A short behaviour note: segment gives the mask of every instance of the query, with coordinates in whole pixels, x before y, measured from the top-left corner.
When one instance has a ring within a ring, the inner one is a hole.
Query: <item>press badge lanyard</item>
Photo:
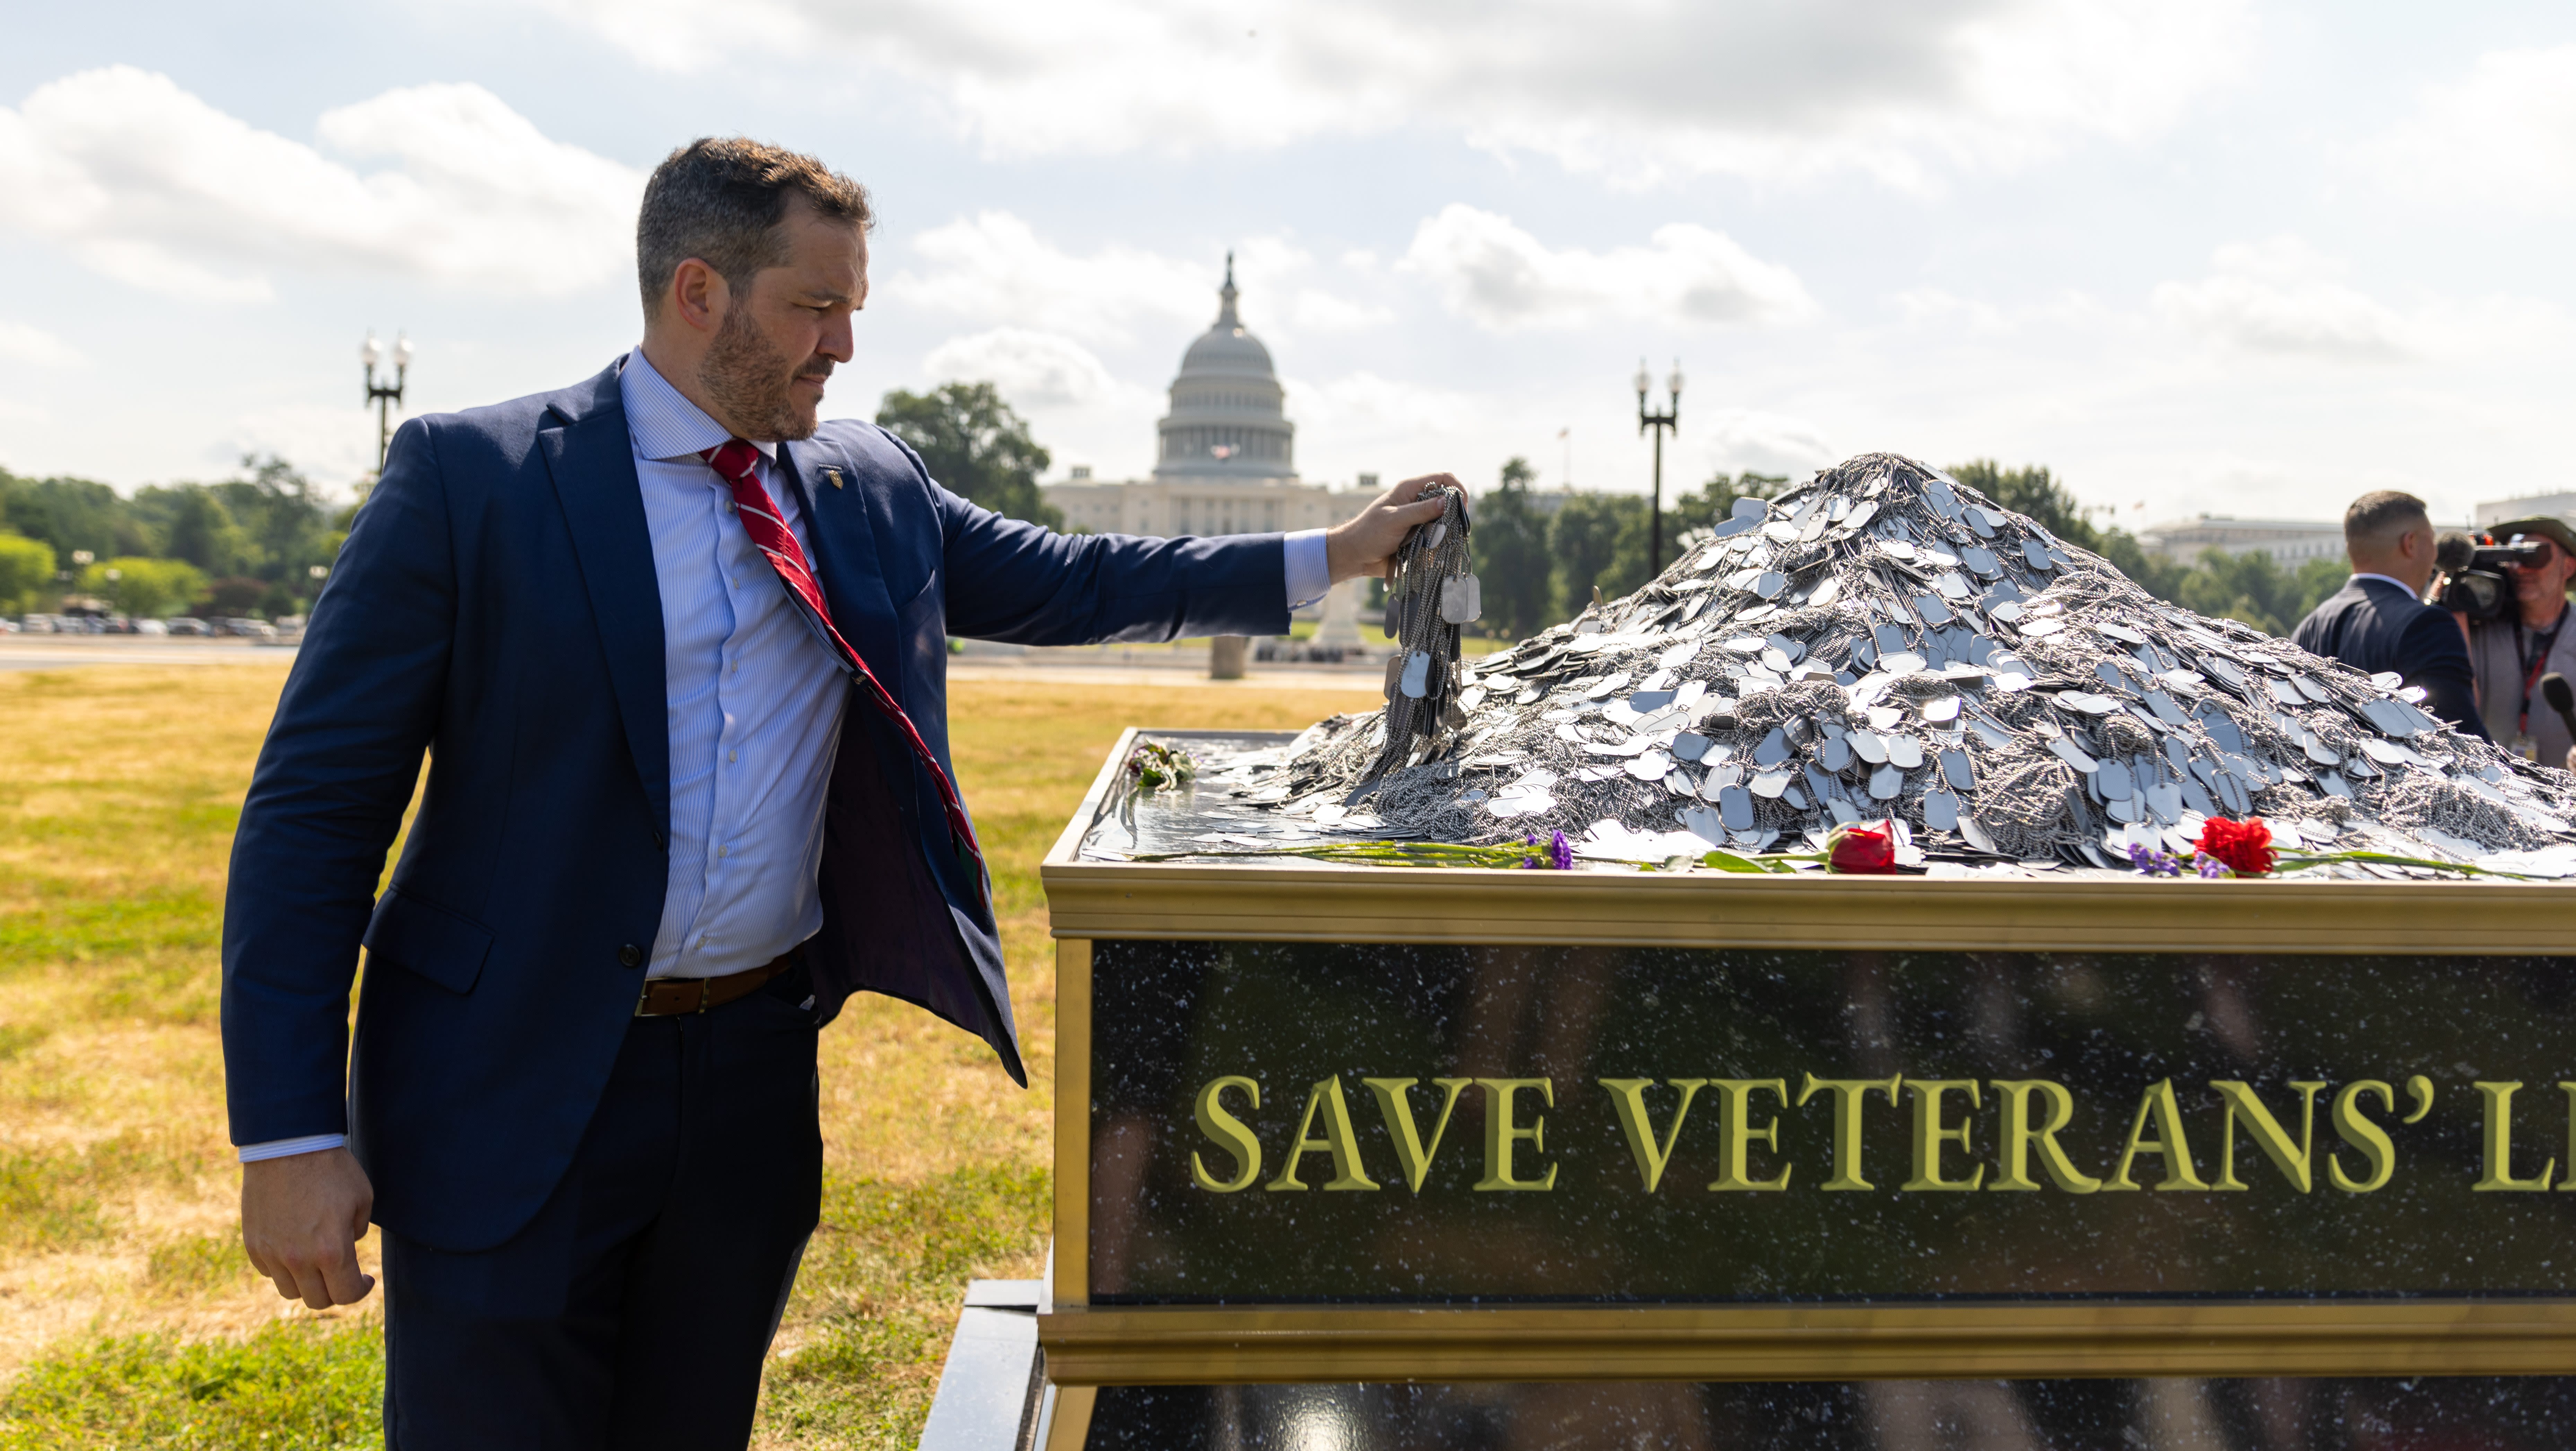
[[[2526,637],[2526,633],[2520,621],[2516,622],[2518,653],[2528,656],[2524,661],[2526,676],[2518,724],[2518,735],[2528,738],[2529,700],[2545,668],[2557,634],[2566,622],[2563,610],[2559,621],[2547,631]]]

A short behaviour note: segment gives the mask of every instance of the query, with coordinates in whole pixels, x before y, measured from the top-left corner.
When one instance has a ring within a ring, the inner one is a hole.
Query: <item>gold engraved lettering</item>
[[[2028,1159],[2033,1146],[2038,1150],[2042,1167],[2057,1189],[2087,1195],[2101,1189],[2101,1181],[2078,1170],[2055,1137],[2070,1124],[2074,1111],[2074,1098],[2062,1084],[2046,1080],[1992,1081],[1999,1095],[1999,1123],[2003,1168],[1996,1180],[1985,1186],[1989,1191],[2037,1191],[2041,1186],[2030,1178]],[[2030,1103],[2035,1096],[2046,1104],[2044,1121],[2034,1124]]]
[[[2131,1176],[2131,1168],[2140,1154],[2153,1154],[2164,1160],[2168,1170],[2156,1189],[2161,1192],[2209,1190],[2209,1185],[2198,1177],[2187,1141],[2179,1105],[2171,1080],[2163,1080],[2145,1090],[2114,1174],[2102,1186],[2107,1191],[2137,1191],[2140,1187]],[[2155,1119],[2158,1137],[2152,1139],[2145,1137],[2149,1118]]]
[[[2414,1104],[2410,1112],[2399,1121],[2404,1124],[2411,1125],[2421,1121],[2429,1114],[2435,1095],[2434,1085],[2427,1075],[2417,1074],[2409,1077],[2405,1086]]]
[[[2561,1191],[2576,1191],[2576,1081],[2560,1081],[2558,1085],[2566,1095],[2569,1101],[2568,1132],[2568,1175],[2555,1187]]]
[[[1536,1151],[1544,1153],[1544,1115],[1524,1129],[1514,1123],[1514,1098],[1520,1090],[1536,1088],[1546,1106],[1553,1108],[1552,1081],[1544,1078],[1503,1079],[1491,1078],[1474,1080],[1487,1095],[1486,1136],[1486,1176],[1472,1187],[1478,1191],[1544,1191],[1554,1189],[1558,1166],[1549,1164],[1544,1180],[1521,1180],[1514,1175],[1513,1154],[1517,1141],[1528,1139]]]
[[[1758,1138],[1778,1155],[1779,1120],[1775,1117],[1757,1129],[1749,1123],[1750,1097],[1756,1091],[1769,1091],[1784,1104],[1788,1101],[1784,1079],[1746,1080],[1709,1080],[1720,1097],[1722,1122],[1721,1176],[1707,1186],[1710,1191],[1784,1191],[1790,1180],[1793,1166],[1783,1164],[1776,1178],[1758,1181],[1748,1178],[1749,1146]]]
[[[2327,1086],[2321,1082],[2291,1082],[2302,1098],[2302,1131],[2294,1147],[2285,1129],[2244,1081],[2227,1080],[2210,1083],[2224,1103],[2220,1173],[2214,1187],[2223,1191],[2241,1191],[2247,1188],[2234,1173],[2234,1130],[2239,1121],[2246,1126],[2249,1136],[2297,1191],[2303,1194],[2311,1192],[2314,1097]]]
[[[1368,1078],[1363,1080],[1377,1101],[1410,1189],[1418,1196],[1462,1091],[1475,1080],[1463,1078],[1445,1078],[1433,1080],[1446,1093],[1428,1145],[1420,1140],[1408,1093],[1418,1080],[1407,1078]]]
[[[1233,1179],[1220,1181],[1208,1171],[1199,1152],[1191,1154],[1192,1181],[1201,1189],[1224,1194],[1248,1188],[1258,1176],[1263,1151],[1251,1130],[1223,1106],[1219,1096],[1230,1088],[1244,1091],[1254,1109],[1260,1106],[1259,1084],[1245,1076],[1225,1076],[1210,1081],[1198,1092],[1195,1102],[1196,1125],[1235,1159],[1238,1171]]]
[[[1833,1176],[1819,1187],[1827,1191],[1869,1191],[1875,1187],[1862,1176],[1863,1100],[1869,1092],[1880,1092],[1891,1107],[1896,1103],[1901,1077],[1873,1080],[1823,1080],[1807,1073],[1796,1105],[1803,1107],[1819,1090],[1833,1095],[1835,1116]]]
[[[1364,1174],[1355,1131],[1337,1075],[1315,1083],[1280,1175],[1264,1186],[1269,1191],[1302,1191],[1309,1187],[1297,1178],[1300,1163],[1308,1153],[1323,1152],[1331,1155],[1336,1175],[1322,1187],[1328,1191],[1375,1191],[1381,1187]],[[1325,1136],[1319,1139],[1308,1135],[1320,1111],[1325,1119]]]
[[[2484,1099],[2484,1175],[2471,1187],[2478,1192],[2524,1192],[2545,1190],[2557,1162],[2554,1157],[2532,1178],[2518,1179],[2511,1176],[2511,1100],[2522,1084],[2518,1081],[2478,1082],[2474,1084]]]
[[[1980,1163],[1970,1179],[1962,1181],[1943,1178],[1941,1158],[1943,1144],[1955,1142],[1963,1151],[1971,1151],[1972,1120],[1964,1120],[1953,1126],[1942,1123],[1942,1099],[1949,1091],[1964,1091],[1973,1107],[1981,1106],[1981,1088],[1976,1080],[1929,1080],[1908,1078],[1903,1087],[1914,1096],[1913,1127],[1913,1177],[1899,1187],[1908,1192],[1976,1190],[1984,1181],[1986,1168]]]
[[[2338,1190],[2356,1193],[2374,1192],[2389,1183],[2395,1167],[2395,1145],[2384,1128],[2362,1114],[2358,1100],[2366,1094],[2376,1094],[2384,1112],[2394,1112],[2395,1092],[2389,1082],[2363,1079],[2343,1086],[2332,1101],[2329,1120],[2340,1137],[2363,1154],[2368,1166],[2368,1177],[2354,1180],[2342,1167],[2338,1154],[2330,1152],[2327,1161],[2327,1180]]]
[[[1650,1079],[1600,1079],[1601,1085],[1610,1092],[1621,1129],[1636,1164],[1647,1193],[1654,1194],[1668,1165],[1683,1122],[1697,1092],[1708,1084],[1706,1079],[1667,1080],[1681,1094],[1670,1127],[1658,1142],[1644,1098],[1644,1090],[1655,1081]]]

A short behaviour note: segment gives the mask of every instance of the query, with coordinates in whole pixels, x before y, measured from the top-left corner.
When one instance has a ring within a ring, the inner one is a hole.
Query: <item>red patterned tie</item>
[[[740,521],[750,539],[768,559],[799,611],[882,715],[900,731],[938,788],[956,852],[974,870],[980,887],[989,892],[989,877],[973,829],[951,780],[911,720],[857,652],[839,634],[802,549],[753,470],[759,450],[738,438],[698,454],[730,485]]]

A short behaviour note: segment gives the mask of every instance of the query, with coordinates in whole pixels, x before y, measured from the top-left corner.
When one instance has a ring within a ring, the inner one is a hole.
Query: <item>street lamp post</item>
[[[402,405],[407,378],[407,370],[413,349],[407,338],[399,333],[390,355],[397,373],[390,386],[378,382],[377,365],[383,354],[375,335],[370,331],[362,346],[361,355],[365,376],[367,401],[378,407],[380,428],[379,473],[389,452],[390,430],[390,407]]]
[[[1640,432],[1652,431],[1654,439],[1653,481],[1650,508],[1650,578],[1659,574],[1662,567],[1660,497],[1662,444],[1666,431],[1677,433],[1678,400],[1684,381],[1677,359],[1668,379],[1669,401],[1662,412],[1650,411],[1647,401],[1652,380],[1642,358],[1634,381],[1638,399]]]

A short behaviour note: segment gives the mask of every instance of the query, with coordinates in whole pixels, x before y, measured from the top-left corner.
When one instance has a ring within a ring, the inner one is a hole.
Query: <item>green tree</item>
[[[147,526],[106,483],[63,477],[33,480],[0,474],[0,525],[53,547],[58,560],[84,549],[101,558],[117,555],[152,555],[159,552]]]
[[[81,592],[110,600],[117,611],[134,618],[160,618],[193,603],[206,587],[206,575],[193,565],[180,560],[122,556],[87,566],[80,584]]]
[[[949,382],[921,395],[900,389],[885,394],[875,421],[919,452],[933,480],[984,508],[1060,531],[1065,525],[1060,511],[1044,502],[1036,480],[1052,460],[1049,452],[1034,441],[1027,424],[989,382]]]
[[[39,597],[53,587],[57,556],[48,544],[12,532],[0,531],[0,611],[19,613],[35,608]]]
[[[1536,473],[1525,458],[1514,457],[1503,464],[1498,485],[1476,502],[1472,519],[1473,566],[1480,580],[1484,631],[1506,639],[1520,639],[1537,632],[1555,619],[1556,594],[1549,545],[1549,521],[1531,498],[1530,487]]]
[[[1982,492],[2006,510],[2033,518],[2060,539],[2100,553],[2102,534],[2084,516],[2084,508],[2070,489],[2056,480],[2048,467],[2032,465],[2006,472],[1993,459],[1980,459],[1948,468],[1950,477]]]
[[[204,485],[185,484],[164,488],[147,488],[136,493],[137,509],[153,509],[161,513],[165,555],[188,563],[215,577],[247,573],[255,563],[255,548],[249,536],[232,517],[219,496]]]
[[[1731,515],[1738,498],[1773,499],[1786,490],[1791,480],[1786,476],[1765,475],[1748,470],[1732,476],[1721,469],[1698,489],[1680,494],[1672,502],[1669,512],[1678,525],[1667,530],[1668,536],[1696,528],[1711,527]]]
[[[2204,551],[2198,563],[2180,576],[2176,601],[2202,614],[2236,619],[2277,636],[2288,636],[2311,609],[2345,582],[2349,572],[2346,562],[2330,558],[2306,561],[2297,571],[2282,570],[2265,551],[2234,555],[2212,548]]]
[[[1558,618],[1574,616],[1590,603],[1596,588],[1604,598],[1615,598],[1645,584],[1649,510],[1645,497],[1625,494],[1575,494],[1565,499],[1552,521],[1548,537],[1555,564]]]
[[[207,618],[229,618],[246,616],[261,608],[268,598],[272,588],[269,582],[256,577],[240,576],[213,580],[205,587],[197,612]]]

